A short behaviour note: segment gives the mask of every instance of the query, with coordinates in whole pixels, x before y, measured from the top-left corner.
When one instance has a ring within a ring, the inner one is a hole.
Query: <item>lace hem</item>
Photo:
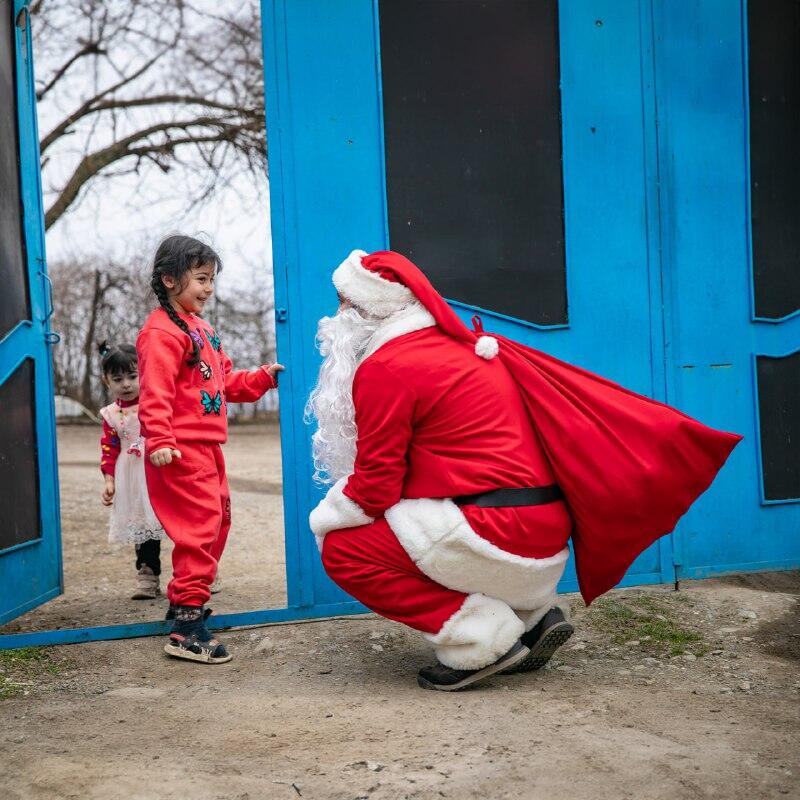
[[[161,540],[165,538],[165,530],[159,525],[155,526],[147,522],[131,522],[123,527],[112,526],[109,531],[109,542],[119,544],[131,544],[138,545],[150,540]]]

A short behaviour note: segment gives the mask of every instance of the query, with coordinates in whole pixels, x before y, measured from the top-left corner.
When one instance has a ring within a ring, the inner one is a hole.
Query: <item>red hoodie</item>
[[[277,384],[265,368],[235,371],[212,327],[197,315],[180,315],[190,328],[191,340],[169,317],[163,309],[159,308],[151,313],[138,336],[137,343],[140,377],[139,417],[148,455],[154,451],[165,447],[178,448],[181,441],[224,443],[227,438],[226,402],[254,402]],[[187,364],[193,353],[191,338],[200,346],[200,362],[192,367]]]

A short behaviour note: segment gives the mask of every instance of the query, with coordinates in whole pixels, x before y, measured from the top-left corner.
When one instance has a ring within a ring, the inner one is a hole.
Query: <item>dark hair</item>
[[[206,265],[213,265],[217,274],[222,270],[222,261],[212,247],[197,239],[182,235],[172,235],[161,241],[155,253],[152,270],[151,288],[162,307],[176,326],[189,336],[193,350],[193,355],[186,363],[192,367],[200,361],[200,348],[191,335],[187,324],[178,314],[169,301],[167,289],[162,280],[162,276],[169,276],[179,283],[183,280],[184,275],[194,267]]]
[[[115,346],[110,346],[105,339],[98,344],[98,351],[101,357],[101,369],[104,376],[111,375],[117,375],[128,372],[133,372],[138,370],[138,361],[136,349],[132,344],[123,344]]]

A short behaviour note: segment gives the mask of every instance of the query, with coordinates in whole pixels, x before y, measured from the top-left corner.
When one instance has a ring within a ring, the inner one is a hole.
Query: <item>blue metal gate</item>
[[[800,564],[800,274],[800,176],[795,149],[800,138],[800,8],[793,2],[706,0],[702,3],[678,4],[655,2],[661,204],[661,233],[666,306],[667,399],[691,415],[746,436],[712,488],[681,521],[674,538],[677,577],[698,578],[726,572],[797,568]],[[784,68],[784,74],[762,74],[762,61]],[[790,182],[781,198],[781,180]]]
[[[565,269],[566,319],[547,325],[498,311],[474,298],[452,302],[465,319],[480,309],[487,327],[596,371],[635,390],[673,404],[710,425],[743,433],[746,437],[718,479],[675,530],[639,557],[622,583],[650,583],[743,570],[800,567],[798,494],[774,500],[764,494],[760,440],[773,422],[757,405],[767,380],[777,386],[770,399],[787,419],[792,413],[777,391],[797,380],[800,321],[796,309],[780,320],[760,320],[751,308],[750,208],[748,191],[747,36],[745,3],[705,0],[689,8],[656,0],[573,0],[557,4]],[[393,88],[390,68],[392,0],[356,0],[338,5],[311,0],[275,0],[263,3],[276,284],[284,314],[280,340],[303,360],[293,370],[296,421],[318,365],[308,347],[318,319],[336,306],[329,272],[352,248],[381,249],[398,242],[427,269],[436,268],[435,242],[403,233],[393,216],[414,186],[393,190],[393,153],[410,151],[423,157],[432,181],[416,185],[420,205],[436,190],[437,165],[448,153],[420,150],[403,138],[403,122],[393,104],[402,103],[410,135],[426,136],[430,118],[428,86],[408,85],[405,95]],[[299,524],[295,541],[297,589],[304,602],[336,602],[344,597],[325,577],[302,522],[319,497],[309,482],[308,433],[297,425],[284,442],[297,478],[293,487]],[[458,46],[469,5],[493,7],[499,18],[526,3],[430,3],[421,16],[429,25],[433,10],[450,9],[452,30],[432,39],[449,57]],[[791,479],[800,456],[783,420],[772,458]],[[399,57],[429,65],[437,59],[404,29]],[[486,28],[483,53],[474,48],[470,57],[489,69],[502,53]],[[398,2],[400,17],[412,15],[421,2]],[[781,359],[789,354],[785,371],[758,367]],[[575,590],[574,572],[568,572],[560,588]],[[441,150],[457,147],[443,138]],[[520,291],[510,277],[509,294]],[[490,238],[494,219],[482,231]]]
[[[4,112],[0,127],[3,146],[0,155],[0,178],[3,188],[0,204],[0,272],[2,276],[0,303],[0,500],[0,624],[60,594],[62,585],[61,557],[50,344],[49,319],[53,308],[45,266],[31,43],[27,12],[22,2],[3,3],[0,19],[0,91]]]
[[[617,380],[634,390],[662,399],[715,426],[746,435],[720,476],[675,530],[639,557],[623,583],[650,583],[736,571],[800,567],[800,411],[800,288],[791,225],[775,226],[799,205],[795,156],[785,148],[799,119],[781,111],[773,120],[769,99],[791,97],[799,48],[772,41],[800,29],[791,0],[772,5],[711,0],[686,5],[657,0],[545,0],[541,3],[425,3],[420,0],[263,0],[263,27],[279,358],[291,366],[280,387],[289,607],[219,617],[217,627],[361,611],[325,577],[306,521],[320,494],[310,481],[309,431],[301,422],[305,398],[315,379],[319,360],[311,348],[318,319],[336,307],[329,273],[352,248],[379,249],[394,245],[428,268],[465,320],[479,310],[485,326]],[[33,401],[18,403],[35,427],[41,526],[37,536],[0,551],[1,621],[60,591],[57,502],[41,224],[28,34],[14,28],[29,306],[0,337],[0,393],[23,368],[35,372]],[[0,647],[122,637],[163,631],[161,623],[0,637]],[[536,232],[521,268],[503,248],[506,234],[524,243],[527,224]],[[477,271],[451,269],[444,256],[461,246],[464,264],[478,259],[491,279],[480,284]],[[787,63],[786,75],[762,74],[764,41],[774,51],[768,64]],[[778,35],[764,37],[763,24],[781,13]],[[560,588],[575,590],[575,573],[569,570]],[[414,13],[428,14],[429,22],[413,25]]]

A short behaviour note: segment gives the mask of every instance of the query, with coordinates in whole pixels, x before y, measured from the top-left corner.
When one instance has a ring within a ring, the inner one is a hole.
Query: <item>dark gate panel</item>
[[[556,0],[536,2],[513,0],[477,1],[381,0],[379,7],[389,234],[391,248],[403,252],[423,267],[439,291],[449,298],[543,325],[567,323],[562,183],[558,13]]]
[[[800,309],[800,159],[797,154],[800,143],[800,0],[749,0],[748,7],[751,204],[756,317],[771,319],[782,318]]]
[[[3,419],[0,429],[0,523],[0,550],[39,538],[40,534],[36,426],[34,410],[34,365],[32,359],[26,359],[22,364],[0,387],[0,403]]]
[[[0,339],[21,320],[30,318],[30,306],[27,283],[20,192],[19,149],[14,58],[15,51],[14,38],[13,5],[4,1],[0,15],[0,118],[0,287]]]
[[[780,500],[800,498],[800,352],[781,358],[758,356],[757,365],[761,454],[765,500]]]

